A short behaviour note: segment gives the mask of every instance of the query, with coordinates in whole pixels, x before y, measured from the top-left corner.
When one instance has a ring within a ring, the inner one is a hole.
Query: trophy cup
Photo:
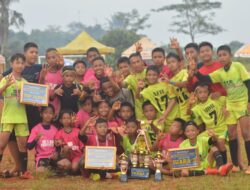
[[[123,152],[122,156],[121,154],[119,158],[120,160],[120,168],[121,172],[120,179],[121,182],[127,182],[128,180],[127,174],[128,166],[128,158]]]
[[[134,149],[131,154],[131,160],[132,166],[133,168],[137,167],[138,161],[138,155],[136,149]]]
[[[146,150],[144,156],[144,166],[145,168],[149,168],[150,156],[149,152]]]
[[[141,150],[139,152],[139,167],[142,168],[144,167],[144,152],[145,151]]]
[[[155,181],[160,181],[162,180],[162,176],[161,171],[163,161],[162,158],[160,150],[159,152],[158,150],[157,155],[154,161],[155,161],[156,172],[155,173]]]

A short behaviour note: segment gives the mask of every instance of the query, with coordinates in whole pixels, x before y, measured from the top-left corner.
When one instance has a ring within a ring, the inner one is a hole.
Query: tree
[[[134,32],[136,32],[145,28],[147,28],[151,26],[152,25],[146,24],[146,23],[150,16],[149,14],[148,14],[141,16],[140,15],[138,11],[139,10],[134,9],[130,12],[118,12],[113,15],[112,15],[110,20],[108,20],[109,30],[114,30],[118,29],[123,30],[130,30]]]
[[[24,25],[25,22],[22,14],[14,10],[11,10],[10,7],[12,3],[17,2],[19,1],[17,0],[0,0],[0,40],[1,54],[4,54],[7,48],[8,44],[8,40],[9,30],[10,26],[14,26],[13,25],[18,28]]]
[[[215,15],[214,9],[218,9],[221,8],[221,3],[217,1],[212,2],[208,0],[182,0],[182,3],[176,4],[167,5],[153,11],[157,12],[166,11],[175,11],[177,12],[176,16],[173,17],[173,22],[171,23],[171,27],[170,31],[181,33],[188,35],[190,35],[192,42],[194,42],[198,34],[217,34],[223,31],[224,29],[220,26],[219,26],[212,22]]]
[[[109,60],[113,60],[118,59],[123,51],[132,45],[141,38],[141,36],[132,31],[128,31],[119,29],[110,31],[105,35],[104,35],[101,41],[104,44],[115,48],[116,51],[115,52],[114,57],[110,57],[109,55]],[[111,65],[114,66],[115,63],[112,61]]]

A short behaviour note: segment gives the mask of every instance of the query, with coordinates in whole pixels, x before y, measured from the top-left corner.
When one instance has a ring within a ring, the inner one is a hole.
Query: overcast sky
[[[127,12],[135,8],[139,10],[140,14],[150,13],[151,15],[147,23],[152,25],[151,27],[139,32],[145,34],[155,42],[158,44],[167,43],[170,36],[176,36],[183,45],[190,41],[190,37],[184,35],[173,33],[168,31],[171,21],[171,17],[176,13],[172,12],[165,12],[157,13],[151,12],[151,9],[158,8],[164,5],[169,4],[172,2],[178,2],[181,0],[20,0],[20,2],[12,5],[12,9],[18,10],[19,12],[23,13],[26,23],[23,29],[24,31],[29,32],[33,29],[43,29],[50,25],[59,25],[65,28],[67,24],[73,21],[79,21],[87,25],[95,25],[96,23],[104,25],[107,24],[107,19],[113,14],[118,11]],[[214,19],[215,23],[222,26],[226,31],[217,35],[208,35],[201,37],[196,40],[198,42],[206,40],[212,42],[217,46],[221,44],[228,43],[233,40],[237,40],[245,43],[250,42],[250,0],[221,0],[222,4],[222,8],[216,11],[216,16]]]

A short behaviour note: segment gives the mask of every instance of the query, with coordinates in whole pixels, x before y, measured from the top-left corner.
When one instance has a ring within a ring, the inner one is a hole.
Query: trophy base
[[[155,175],[155,181],[159,182],[160,181],[162,180],[162,174],[160,172],[156,172]]]
[[[123,182],[127,182],[128,180],[127,174],[121,174],[120,177],[120,181]]]
[[[148,179],[150,176],[150,172],[149,168],[131,168],[130,171],[130,178],[135,179]]]

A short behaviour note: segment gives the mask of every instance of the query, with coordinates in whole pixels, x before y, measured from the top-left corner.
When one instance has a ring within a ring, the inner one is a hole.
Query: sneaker
[[[206,175],[215,175],[219,174],[219,170],[215,168],[207,168],[205,171]]]
[[[220,175],[222,176],[226,176],[232,169],[233,168],[233,164],[229,163],[228,164],[222,165],[219,169]]]
[[[21,180],[22,179],[33,179],[34,178],[31,174],[31,173],[27,171],[25,172],[20,175]]]

